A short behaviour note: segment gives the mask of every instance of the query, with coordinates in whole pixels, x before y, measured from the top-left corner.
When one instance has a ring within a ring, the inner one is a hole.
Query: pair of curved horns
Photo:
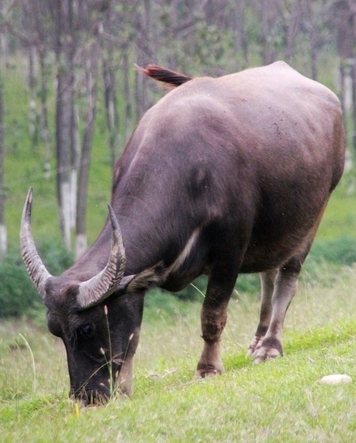
[[[131,280],[135,276],[123,277],[126,263],[122,237],[118,221],[112,208],[109,204],[109,213],[112,229],[112,241],[110,255],[107,263],[104,269],[96,275],[88,280],[80,283],[77,298],[77,304],[79,308],[85,309],[98,304],[114,292],[120,286],[126,286]],[[42,298],[45,299],[46,295],[46,282],[53,276],[48,272],[39,255],[35,245],[31,230],[31,211],[33,195],[32,187],[30,188],[26,200],[23,211],[21,224],[20,235],[21,254],[29,275]]]

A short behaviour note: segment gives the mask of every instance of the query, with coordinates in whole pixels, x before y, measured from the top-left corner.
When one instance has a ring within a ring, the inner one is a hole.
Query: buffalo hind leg
[[[248,349],[248,355],[253,356],[257,351],[261,347],[262,341],[266,334],[270,324],[272,309],[272,298],[274,289],[274,285],[276,277],[278,270],[274,268],[273,270],[267,271],[260,274],[261,286],[261,299],[260,318],[258,326],[256,331],[255,336]]]
[[[201,317],[202,337],[204,341],[204,346],[202,354],[198,363],[195,378],[201,378],[222,373],[224,368],[222,363],[220,347],[221,336],[227,320],[227,309],[231,294],[233,290],[237,275],[235,270],[229,275],[224,269],[225,278],[221,273],[217,279],[212,275],[210,276],[206,295],[202,308]]]
[[[261,342],[254,352],[253,355],[255,363],[258,363],[283,355],[282,338],[282,331],[285,317],[289,306],[297,290],[299,273],[301,269],[301,261],[296,258],[291,258],[283,267],[279,269],[274,284],[274,288],[272,298],[272,308],[270,322],[266,333]]]

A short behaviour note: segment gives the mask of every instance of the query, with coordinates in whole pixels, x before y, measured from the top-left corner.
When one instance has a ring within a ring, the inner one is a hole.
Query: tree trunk
[[[32,143],[32,147],[36,147],[38,140],[37,116],[36,103],[36,74],[35,70],[36,60],[36,53],[35,48],[32,44],[27,50],[28,54],[29,65],[28,70],[28,83],[30,95],[29,110],[29,129]]]
[[[313,8],[313,4],[308,0],[305,2],[306,24],[307,29],[309,36],[310,57],[311,73],[311,77],[316,80],[318,72],[318,31],[315,23],[316,21],[316,17]]]
[[[261,57],[263,61],[263,64],[267,65],[275,61],[276,56],[275,52],[274,43],[274,36],[275,32],[274,27],[276,26],[278,13],[277,5],[275,0],[262,0],[259,4],[259,10],[261,26],[260,40],[261,48]]]
[[[112,68],[109,58],[106,58],[103,63],[104,90],[105,96],[106,119],[109,132],[109,145],[112,168],[113,168],[118,154],[117,150],[118,148],[119,120],[116,105],[116,94],[115,75]]]
[[[353,147],[356,154],[356,56],[353,60],[353,63],[351,69],[352,89],[352,95],[353,109],[352,107],[353,113],[353,131],[352,135]]]
[[[77,195],[78,179],[79,160],[80,156],[80,142],[79,119],[79,114],[78,107],[74,101],[74,97],[72,100],[71,117],[71,140],[70,163],[70,206],[71,204],[70,213],[70,225],[71,229],[75,229],[76,225]]]
[[[71,126],[73,91],[73,77],[70,67],[67,72],[63,72],[59,71],[57,79],[56,127],[57,170],[57,194],[59,205],[61,230],[63,243],[69,251],[71,247],[71,203],[70,194],[71,182],[70,178],[71,162],[71,150],[72,130]]]
[[[242,70],[248,66],[248,41],[245,30],[244,26],[245,18],[245,10],[246,6],[244,0],[236,2],[236,7],[234,3],[233,12],[234,23],[233,26],[235,38],[234,41],[235,49],[238,50],[240,49],[243,55],[243,66],[236,66],[236,71]]]
[[[40,75],[41,77],[40,98],[41,108],[40,114],[41,128],[41,136],[42,142],[44,146],[44,152],[43,167],[45,172],[45,176],[48,180],[50,177],[50,160],[51,156],[50,141],[48,125],[48,116],[47,99],[48,85],[47,87],[48,67],[46,61],[46,52],[39,50]]]
[[[125,47],[123,55],[123,66],[124,86],[125,108],[125,121],[124,134],[124,138],[125,144],[131,135],[132,129],[132,101],[130,84],[129,75],[129,60],[128,51]]]
[[[355,44],[356,36],[356,8],[354,3],[350,0],[340,0],[335,3],[333,11],[334,15],[333,19],[336,32],[337,51],[340,62],[340,68],[341,98],[344,114],[344,120],[346,132],[352,132],[353,147],[356,151],[356,48]],[[350,121],[352,122],[350,126]]]
[[[143,8],[141,11],[141,20],[139,25],[141,28],[139,31],[140,39],[138,46],[137,62],[139,66],[144,66],[148,63],[154,62],[154,52],[152,47],[153,43],[151,39],[152,28],[151,24],[152,20],[151,14],[152,10],[151,5],[151,0],[143,0]],[[135,74],[135,94],[136,116],[136,121],[139,121],[143,114],[152,104],[149,98],[148,89],[151,87],[147,84],[145,76],[137,72]]]
[[[4,257],[7,252],[7,231],[5,223],[5,202],[4,179],[4,118],[3,95],[3,66],[0,60],[0,257]]]
[[[87,198],[88,190],[89,173],[90,161],[90,157],[94,127],[96,110],[96,86],[92,72],[88,69],[86,76],[86,87],[88,106],[85,122],[85,124],[79,170],[79,179],[77,199],[76,224],[76,244],[75,253],[77,259],[84,253],[87,248],[86,221]]]
[[[0,31],[0,39],[1,43],[0,54],[0,258],[3,258],[7,253],[7,231],[5,221],[5,201],[4,178],[4,158],[5,154],[4,137],[4,101],[3,74],[5,67],[6,60],[7,40],[4,33]],[[6,13],[3,2],[1,0],[0,7],[2,16]]]
[[[57,195],[59,206],[60,223],[62,235],[62,239],[66,249],[71,250],[71,229],[73,217],[72,190],[72,180],[71,173],[73,161],[73,122],[74,114],[73,110],[74,90],[74,69],[73,64],[75,49],[74,50],[73,23],[73,2],[70,0],[60,2],[55,2],[56,8],[55,13],[56,29],[57,81],[56,112],[56,141],[57,163]]]
[[[339,74],[340,82],[339,86],[340,90],[340,99],[343,111],[345,133],[348,134],[349,130],[349,126],[348,117],[352,107],[352,81],[350,73],[350,69],[341,57],[339,60]]]
[[[300,28],[302,13],[301,6],[300,2],[292,2],[290,5],[290,9],[287,8],[282,11],[284,15],[283,20],[285,24],[283,27],[284,31],[285,51],[285,59],[287,63],[292,64],[294,59],[295,53],[295,44]]]

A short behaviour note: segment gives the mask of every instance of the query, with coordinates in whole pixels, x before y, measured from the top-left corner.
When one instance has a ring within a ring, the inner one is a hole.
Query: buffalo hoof
[[[253,340],[248,349],[247,355],[250,356],[254,356],[258,350],[259,349],[261,348],[263,339],[265,337],[261,336],[255,336]]]
[[[250,346],[248,353],[253,359],[256,364],[269,360],[271,360],[283,355],[283,350],[282,345],[279,339],[270,337],[266,338],[261,337],[259,338],[256,336]]]
[[[222,374],[220,373],[222,372],[216,369],[197,369],[196,373],[195,374],[194,379],[198,380],[204,378],[213,376]]]
[[[283,355],[276,349],[274,348],[268,348],[262,347],[256,351],[253,355],[254,363],[257,364],[270,360],[271,360]]]

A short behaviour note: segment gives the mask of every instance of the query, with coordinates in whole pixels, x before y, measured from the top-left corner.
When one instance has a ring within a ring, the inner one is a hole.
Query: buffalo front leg
[[[283,355],[282,338],[282,331],[285,317],[289,306],[297,290],[298,282],[298,278],[301,266],[300,263],[296,263],[292,260],[289,264],[279,269],[278,273],[275,279],[273,293],[271,303],[272,310],[270,316],[268,328],[263,338],[261,338],[253,353],[255,363],[259,363],[263,361],[271,359]],[[266,324],[263,325],[265,328]]]
[[[221,336],[227,320],[227,309],[230,297],[235,283],[236,277],[231,275],[228,277],[229,283],[224,280],[224,284],[220,284],[211,276],[209,282],[201,313],[201,317],[202,337],[204,341],[204,346],[203,351],[197,366],[196,378],[201,378],[222,373],[224,368],[221,357],[220,344]]]
[[[271,318],[272,310],[272,298],[274,289],[274,285],[276,277],[278,270],[274,268],[273,270],[267,271],[260,274],[261,288],[261,299],[260,318],[258,326],[256,331],[255,336],[248,349],[248,355],[254,355],[261,346],[262,341],[269,327]]]

